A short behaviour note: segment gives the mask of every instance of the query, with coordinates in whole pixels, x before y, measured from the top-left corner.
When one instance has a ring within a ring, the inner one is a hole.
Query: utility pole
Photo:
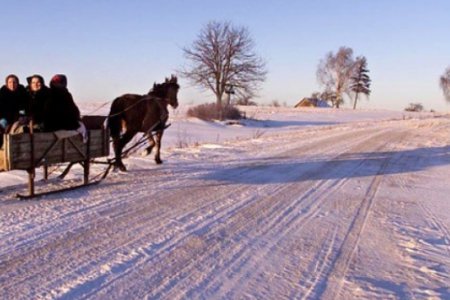
[[[227,84],[229,83],[225,84],[225,91],[224,91],[227,95],[227,99],[226,106],[229,106],[231,103],[231,94],[235,94],[234,87],[232,84]]]

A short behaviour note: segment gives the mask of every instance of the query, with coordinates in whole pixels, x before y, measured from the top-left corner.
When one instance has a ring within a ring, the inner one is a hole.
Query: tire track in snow
[[[105,229],[114,228],[115,224],[108,222],[103,222],[106,220],[101,220],[91,224],[87,227],[83,228],[83,232],[76,232],[80,230],[73,230],[78,234],[68,236],[54,244],[50,245],[54,248],[38,248],[36,254],[28,253],[30,261],[24,265],[33,267],[32,263],[36,257],[40,257],[50,253],[67,251],[77,253],[76,249],[79,245],[77,242],[81,240],[88,239],[90,231],[92,227],[107,230]],[[63,266],[66,264],[70,267],[74,266],[70,262],[71,257],[69,256],[66,261],[49,262],[43,267],[33,270],[27,270],[26,277],[21,280],[17,279],[8,283],[14,286],[22,283],[26,284],[28,280],[38,277],[40,273],[47,274],[47,272],[52,272],[54,277],[59,277],[57,273],[64,274],[70,273],[67,269],[55,267],[58,265]],[[117,248],[127,245],[131,245],[132,242],[139,241],[148,234],[146,222],[141,220],[136,220],[135,223],[142,223],[141,227],[133,227],[135,224],[129,222],[133,220],[128,214],[124,221],[124,226],[128,226],[134,228],[132,233],[137,233],[141,232],[141,234],[135,234],[130,242],[118,245],[118,247],[110,249],[109,253],[113,254]],[[94,248],[103,249],[102,244],[105,248],[110,242],[106,240],[99,243],[92,242],[90,248],[85,249],[85,254],[89,254],[83,259],[77,256],[78,265],[76,269],[83,269],[84,266],[89,266],[92,258],[92,252],[96,253]],[[138,205],[133,207],[135,211],[147,217],[149,221],[155,216],[151,214],[153,208],[151,204],[147,204],[147,208]],[[23,253],[18,252],[16,262],[22,265],[24,262],[22,256]],[[171,196],[176,199],[181,199],[182,193],[178,191],[174,191],[175,196]],[[186,199],[195,204],[195,198],[200,199],[198,194],[191,199]],[[145,204],[146,197],[141,198],[135,198],[134,201],[142,200],[141,203]],[[11,269],[20,268],[19,264],[15,267],[10,266]],[[118,222],[117,218],[113,221]],[[238,189],[235,193],[239,193]],[[219,197],[218,201],[222,200]],[[160,217],[165,218],[164,215]],[[108,218],[106,221],[110,221]]]
[[[354,139],[355,135],[356,134],[349,134],[350,137],[351,135]],[[190,237],[188,236],[192,233],[188,233],[184,236]],[[224,215],[226,216],[227,219],[228,217],[228,215]],[[213,224],[215,222],[217,222],[213,220]],[[174,244],[175,247],[177,244]],[[367,139],[367,137],[364,138]],[[340,140],[342,140],[341,138]],[[241,209],[240,207],[239,209]]]
[[[428,208],[422,203],[418,202],[419,205],[425,213],[425,214],[428,218],[426,219],[429,220],[435,229],[437,229],[440,234],[441,234],[443,239],[445,243],[445,247],[447,254],[448,252],[448,257],[450,257],[450,233],[445,224],[439,220],[439,218]]]
[[[414,203],[418,205],[422,210],[427,217],[425,219],[429,221],[436,230],[440,233],[444,241],[446,246],[446,250],[450,258],[450,231],[444,223],[421,201],[414,201]],[[409,185],[409,181],[412,179],[408,179],[408,183],[404,177],[398,177],[394,178],[400,182],[400,187],[405,190],[405,194],[410,190]],[[416,132],[413,137],[413,140],[422,141],[429,138],[426,133],[420,132]],[[448,129],[449,125],[446,121],[445,123],[439,125],[439,129],[435,130],[444,130]],[[418,156],[415,163],[419,163],[423,158]],[[404,154],[397,159],[400,161],[404,159]],[[411,161],[409,157],[407,159],[407,163]]]
[[[439,287],[446,287],[450,284],[449,267],[450,247],[447,239],[448,235],[448,231],[445,225],[427,206],[425,199],[405,199],[405,204],[401,206],[401,210],[394,213],[395,218],[386,224],[394,237],[396,245],[403,261],[403,268],[415,277],[415,283],[410,286],[408,292],[410,297],[427,298],[446,298],[446,292],[441,292]],[[403,176],[397,176],[391,179],[400,187],[405,195],[415,194],[416,183],[434,179],[432,178],[423,178],[423,174],[410,174]],[[418,164],[425,158],[418,155],[414,158],[410,155],[399,155],[400,166],[406,165],[412,161]],[[423,140],[423,137],[418,136],[418,141]],[[417,212],[421,213],[417,216]]]
[[[276,231],[275,236],[280,237],[273,239],[273,245],[270,247],[265,256],[270,252],[292,231],[302,230],[303,226],[312,220],[315,216],[317,212],[321,210],[324,203],[331,198],[334,193],[345,185],[349,181],[350,175],[356,173],[364,163],[364,160],[360,161],[351,171],[346,168],[349,176],[343,179],[335,180],[334,186],[327,186],[329,187],[321,186],[318,190],[324,193],[316,195],[315,194],[311,195],[314,200],[315,198],[316,209],[311,211],[311,215],[307,213],[303,216],[297,216],[301,218],[296,220],[294,219],[295,223],[291,224],[289,222],[282,222],[278,219],[281,231]],[[385,137],[389,137],[387,133],[381,133],[381,134],[368,138],[368,141],[364,142],[349,150],[351,151],[358,150],[359,152],[364,151],[365,148],[374,150],[374,144],[372,140],[376,137],[380,140]],[[242,277],[235,281],[235,287],[239,286],[238,282],[245,279],[245,273]],[[320,278],[320,274],[309,274],[311,278]],[[323,169],[334,170],[333,166],[327,166]],[[345,157],[347,153],[343,153],[336,158],[340,156]],[[378,147],[378,150],[382,149],[384,145]],[[257,267],[256,270],[252,270],[252,273],[259,269]],[[340,169],[335,170],[338,174]],[[313,285],[311,289],[312,291],[315,287]],[[324,266],[321,270],[325,270]],[[335,242],[333,238],[333,245]],[[240,287],[236,289],[242,289]]]
[[[0,221],[0,226],[7,229],[9,233],[3,232],[0,241],[8,241],[8,237],[12,235],[15,239],[9,241],[14,246],[16,251],[19,247],[16,241],[25,241],[31,238],[32,243],[39,237],[43,239],[48,235],[54,233],[55,228],[60,228],[62,220],[73,217],[75,214],[88,213],[94,214],[103,207],[109,208],[113,204],[120,205],[128,202],[124,193],[124,197],[112,198],[113,202],[109,201],[93,201],[89,198],[88,202],[83,200],[83,205],[80,210],[79,203],[74,201],[72,203],[65,200],[61,201],[64,206],[63,214],[59,214],[53,209],[46,207],[45,203],[33,202],[31,205],[20,208],[18,216],[14,216],[14,212],[9,214],[2,215],[1,220],[15,220],[8,223],[4,223]],[[42,221],[40,225],[30,228],[25,222],[26,230],[22,227],[22,220],[35,220],[37,215]],[[0,244],[1,248],[5,253],[10,252],[10,248]],[[338,137],[332,136],[331,139],[338,139],[345,138],[348,133],[345,133]],[[171,183],[158,184],[159,189],[163,189]],[[149,191],[143,184],[140,189]],[[157,174],[156,176],[151,176],[157,178],[162,175]],[[19,228],[15,227],[14,224],[19,224]],[[167,171],[163,169],[163,176]],[[160,171],[152,169],[151,172]],[[55,195],[52,199],[57,199]],[[139,192],[134,190],[134,193]]]
[[[239,189],[238,191],[235,192],[238,193],[239,193]],[[196,198],[194,195],[194,200]],[[181,198],[179,197],[174,197],[177,198]],[[188,200],[189,200],[189,199],[188,198]],[[219,198],[219,200],[220,200],[220,199]]]
[[[360,206],[345,236],[341,246],[337,252],[337,258],[332,262],[331,269],[324,282],[325,286],[325,290],[319,292],[317,296],[322,299],[334,299],[339,295],[344,283],[345,278],[350,264],[358,245],[361,235],[363,231],[372,206],[379,187],[383,179],[383,174],[392,158],[391,156],[385,158],[377,174],[372,181]],[[391,136],[391,140],[400,140],[405,138],[406,132],[396,132],[394,136]]]
[[[0,242],[1,250],[0,255],[11,251],[6,242],[17,251],[23,247],[33,243],[38,239],[43,239],[55,233],[63,233],[67,228],[60,225],[68,223],[76,216],[82,218],[82,221],[88,221],[103,207],[107,208],[113,206],[122,204],[127,202],[126,193],[122,193],[122,198],[119,193],[117,198],[107,201],[104,194],[99,197],[94,198],[90,195],[89,200],[85,199],[78,201],[71,201],[66,198],[58,201],[60,207],[50,206],[47,200],[32,200],[25,203],[31,204],[22,208],[17,212],[13,212],[2,216],[2,220],[13,220],[9,223],[0,223],[1,228],[7,228],[8,232],[2,232]],[[28,220],[35,220],[32,227],[26,221]],[[67,193],[68,197],[77,193],[76,192],[71,193]],[[56,195],[49,198],[52,199],[58,199]],[[36,224],[35,219],[41,221]],[[104,189],[100,186],[99,191]]]
[[[323,275],[330,266],[337,237],[337,226],[332,234],[327,234],[328,238],[325,240],[316,256],[311,260],[311,264],[309,265],[307,270],[310,276],[305,279],[302,279],[301,286],[305,286],[307,291],[302,295],[299,293],[295,293],[289,298],[294,299],[308,299],[315,290],[319,284],[322,279],[323,281]]]
[[[278,220],[272,216],[267,216],[269,217],[264,217],[270,220],[273,219]],[[189,272],[185,271],[183,271],[183,273],[187,274],[191,274]],[[154,285],[161,286],[161,285],[162,284],[158,283]],[[292,189],[292,187],[288,187],[285,189]],[[362,144],[366,144],[366,141],[363,141]],[[287,208],[287,210],[291,210],[291,208]],[[299,189],[304,189],[304,187],[303,187]],[[185,270],[185,269],[186,268],[182,269]],[[176,279],[179,280],[179,279],[180,278]],[[169,286],[171,285],[169,284],[168,284]],[[319,190],[321,189],[316,189]],[[306,175],[305,177],[307,177]],[[337,186],[336,188],[338,188]],[[276,223],[275,221],[274,223]],[[270,231],[270,228],[269,229]]]
[[[80,232],[84,228],[70,228],[69,230],[73,231],[80,235],[76,236],[71,235],[61,240],[58,244],[54,244],[56,248],[52,249],[53,248],[47,249],[43,249],[45,255],[45,251],[49,251],[56,250],[61,247],[62,248],[68,245],[73,244],[72,248],[68,248],[75,253],[77,253],[76,248],[76,244],[69,241],[72,239],[81,241],[85,239],[89,234],[88,230],[85,232]],[[140,227],[136,228],[135,227],[136,231],[140,231],[145,232],[144,228],[146,222],[151,222],[149,217],[145,219],[138,219],[134,222],[144,224]],[[96,228],[109,227],[110,222],[101,222],[97,223],[95,222],[88,225]],[[62,265],[68,261],[61,261],[59,260],[53,264],[49,264],[49,267],[45,271],[54,272],[57,264]],[[74,212],[66,217],[69,219],[77,219],[79,214],[86,213],[86,211],[82,211],[78,212]],[[51,224],[51,226],[56,226],[57,229],[59,224],[62,228],[66,228],[70,222],[66,223],[66,224],[60,221]],[[144,203],[147,199],[143,196],[138,198],[134,196],[135,197],[133,201],[138,202]],[[132,220],[133,214],[126,215],[122,214],[121,217],[126,218],[123,220]],[[100,206],[94,209],[92,216],[95,217],[95,213],[99,212]],[[111,250],[115,250],[125,245],[131,245],[129,244],[121,244]],[[19,254],[20,256],[24,252],[30,250],[21,248]],[[145,234],[141,235],[137,235],[135,241],[145,236]],[[94,249],[83,247],[86,252],[90,252]],[[122,205],[126,203],[126,200],[123,199],[118,202]],[[147,208],[146,209],[142,209],[142,211],[147,213],[152,211]],[[33,274],[27,278],[29,279],[35,278],[38,276],[37,273],[33,278]],[[186,195],[182,193],[178,194],[173,194],[176,195],[181,196],[185,198]],[[34,254],[30,253],[30,256],[35,256],[33,255],[39,256],[39,251]],[[55,239],[59,239],[59,236],[52,235]],[[82,220],[88,222],[90,218],[82,219]],[[86,260],[92,258],[91,256],[86,256]],[[186,235],[193,233],[190,230]],[[41,239],[47,238],[47,236],[42,236]],[[39,248],[43,246],[45,244],[41,244]],[[144,187],[141,191],[145,191]],[[33,242],[32,238],[29,242]],[[188,199],[190,201],[194,199]],[[136,225],[132,223],[131,225]],[[65,273],[67,270],[64,270]]]

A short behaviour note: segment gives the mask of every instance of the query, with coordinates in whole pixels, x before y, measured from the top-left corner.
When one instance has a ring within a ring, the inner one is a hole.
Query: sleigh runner
[[[0,171],[21,170],[27,171],[29,179],[28,182],[28,195],[17,195],[21,198],[30,198],[46,194],[68,190],[88,185],[98,183],[103,177],[92,182],[89,177],[90,169],[90,164],[94,158],[104,157],[109,155],[109,132],[103,127],[103,123],[106,117],[100,116],[84,116],[83,121],[87,129],[87,140],[83,141],[83,137],[78,132],[74,131],[41,132],[33,133],[9,134],[5,135],[3,147],[0,151]],[[83,167],[83,183],[78,185],[43,193],[35,193],[34,185],[35,175],[35,169],[39,167],[44,167],[44,179],[48,179],[48,167],[56,164],[69,163],[68,167],[63,172],[60,176],[63,177],[69,172],[71,166],[78,163]]]

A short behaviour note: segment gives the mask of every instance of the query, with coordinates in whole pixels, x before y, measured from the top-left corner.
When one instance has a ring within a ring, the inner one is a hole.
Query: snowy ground
[[[116,299],[450,299],[450,130],[450,117],[431,114],[405,114],[401,112],[271,108],[246,108],[247,117],[252,119],[241,125],[212,124],[185,118],[182,111],[171,112],[172,125],[165,135],[162,156],[164,165],[155,165],[152,157],[134,156],[127,160],[128,174],[113,173],[101,184],[80,190],[47,196],[35,201],[17,201],[14,195],[26,187],[26,174],[17,171],[0,174],[0,299],[97,298]],[[58,182],[38,183],[38,190],[54,186]],[[78,180],[81,172],[78,168],[69,180]],[[96,106],[85,105],[84,112],[91,112]]]

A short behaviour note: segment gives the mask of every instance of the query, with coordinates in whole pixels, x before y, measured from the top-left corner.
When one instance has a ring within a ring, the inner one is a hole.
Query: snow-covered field
[[[429,113],[407,114],[401,112],[245,107],[248,120],[239,125],[212,124],[185,117],[182,109],[171,113],[171,125],[163,139],[162,165],[155,165],[152,156],[142,157],[138,153],[126,161],[129,170],[128,174],[114,173],[98,185],[74,191],[45,196],[39,200],[17,201],[14,195],[26,188],[26,173],[17,171],[0,174],[0,299],[84,299],[88,298],[121,299],[450,299],[450,116]],[[52,179],[49,183],[38,182],[37,190],[61,184]],[[81,179],[81,170],[76,168],[68,181]],[[92,112],[98,105],[83,106],[84,113]],[[92,172],[100,171],[101,166],[94,166]]]

